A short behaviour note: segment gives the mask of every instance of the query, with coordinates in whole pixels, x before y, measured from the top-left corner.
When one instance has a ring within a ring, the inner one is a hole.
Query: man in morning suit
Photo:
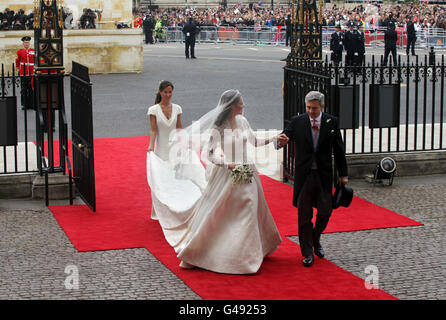
[[[277,146],[282,147],[289,141],[294,141],[296,146],[293,205],[298,208],[298,226],[300,249],[304,258],[302,262],[305,267],[313,266],[314,258],[313,253],[322,259],[325,254],[320,243],[320,238],[328,223],[332,212],[332,197],[333,179],[332,156],[333,154],[339,178],[338,183],[348,184],[348,171],[343,142],[336,117],[323,112],[324,106],[324,95],[316,91],[311,91],[305,96],[306,113],[293,117],[287,127],[279,137]],[[313,214],[313,207],[317,208],[316,221],[314,227],[312,222]]]

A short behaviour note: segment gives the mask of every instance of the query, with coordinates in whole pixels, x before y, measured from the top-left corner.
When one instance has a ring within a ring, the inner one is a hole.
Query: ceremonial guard
[[[342,63],[342,52],[344,48],[344,35],[341,29],[340,25],[336,25],[336,30],[331,36],[330,42],[331,60],[336,67],[341,61]]]
[[[22,109],[34,109],[34,102],[33,95],[34,97],[33,84],[34,65],[35,59],[35,49],[30,48],[30,44],[31,38],[28,36],[26,36],[21,39],[23,43],[23,49],[17,50],[16,67],[19,71],[19,75],[21,76],[21,99]]]

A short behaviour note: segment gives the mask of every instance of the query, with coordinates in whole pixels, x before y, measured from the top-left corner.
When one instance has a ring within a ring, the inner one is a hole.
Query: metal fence
[[[304,97],[309,90],[317,90],[323,92],[326,98],[326,111],[337,116],[343,137],[347,154],[368,154],[446,150],[446,114],[444,103],[446,66],[443,55],[439,61],[429,63],[428,56],[423,59],[402,61],[400,56],[397,66],[384,66],[372,57],[372,62],[363,66],[350,67],[341,65],[336,68],[326,60],[317,67],[303,61],[299,63],[299,67],[285,67],[284,78],[284,126],[288,124],[292,116],[305,112]],[[290,144],[284,151],[285,178],[292,178],[294,173],[294,145]]]
[[[257,31],[254,27],[248,27],[240,26],[236,27],[226,26],[205,26],[200,28],[201,32],[197,35],[196,39],[198,43],[233,43],[263,45],[282,45],[286,44],[286,27],[282,26],[276,26],[269,28],[263,27]],[[431,28],[429,29],[423,29],[418,31],[416,45],[419,48],[426,48],[430,47],[441,48],[446,48],[446,30],[437,28]],[[366,47],[376,48],[384,47],[384,34],[385,28],[368,29],[364,33]],[[180,27],[166,27],[162,32],[158,32],[157,40],[163,42],[180,42],[184,41],[184,36]],[[334,27],[323,27],[322,41],[324,46],[329,46],[331,35],[335,30]],[[397,29],[398,35],[398,41],[397,46],[403,49],[407,44],[407,33],[402,29]]]
[[[19,75],[15,69],[15,65],[12,65],[12,72],[5,73],[5,67],[2,63],[1,67],[0,88],[0,103],[2,118],[0,121],[0,175],[5,174],[38,173],[42,175],[47,173],[51,166],[45,158],[45,153],[48,149],[44,142],[44,134],[48,135],[47,122],[48,118],[45,111],[35,107],[37,106],[35,91],[33,88],[36,82],[36,75]],[[68,138],[68,129],[67,118],[63,109],[58,112],[58,120],[55,127],[59,134],[59,148],[57,151],[61,168],[70,167],[69,160],[67,159],[68,151],[66,142]],[[4,109],[9,109],[6,113]]]
[[[30,161],[30,157],[37,157],[36,150],[32,145],[34,141],[29,139],[35,139],[35,135],[30,137],[29,113],[24,110],[23,115],[18,117],[17,112],[20,105],[26,105],[25,101],[29,96],[30,89],[32,76],[20,76],[16,74],[14,64],[12,67],[12,73],[5,74],[5,68],[3,64],[1,67],[0,90],[0,98],[2,102],[2,109],[9,109],[9,111],[2,110],[3,119],[2,120],[2,135],[3,141],[0,145],[0,174],[15,173],[38,172],[36,161]],[[13,126],[6,130],[6,126]]]
[[[285,28],[277,27],[269,29],[264,28],[257,31],[252,27],[237,27],[223,26],[219,27],[205,26],[200,28],[201,32],[197,35],[196,40],[199,43],[220,43],[224,42],[233,43],[242,43],[265,44],[271,45],[272,44],[285,44]],[[181,42],[185,40],[181,28],[174,28],[170,27],[165,29],[165,36],[158,39],[159,41],[174,42]]]

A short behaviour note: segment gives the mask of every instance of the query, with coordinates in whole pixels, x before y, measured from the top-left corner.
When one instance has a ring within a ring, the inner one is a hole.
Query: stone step
[[[48,174],[48,198],[51,200],[56,200],[69,199],[70,194],[69,189],[69,179],[68,175],[58,174]],[[32,199],[45,199],[45,176],[37,175],[33,181],[32,190]],[[72,191],[72,195],[74,199],[76,196],[76,190],[73,180]]]
[[[0,175],[0,199],[13,199],[32,198],[32,188],[33,182],[36,176],[36,173],[26,173],[24,174],[14,174]]]

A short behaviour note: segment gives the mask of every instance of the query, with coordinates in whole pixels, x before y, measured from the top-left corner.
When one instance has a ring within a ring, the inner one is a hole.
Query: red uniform
[[[21,75],[30,75],[34,74],[34,61],[35,53],[34,49],[25,50],[27,49],[21,49],[17,51],[16,67],[19,71],[20,76]]]
[[[141,28],[142,22],[142,18],[140,17],[138,17],[134,19],[134,28]]]

